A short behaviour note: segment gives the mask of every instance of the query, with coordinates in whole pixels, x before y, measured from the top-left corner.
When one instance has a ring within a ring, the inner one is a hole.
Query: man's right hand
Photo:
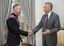
[[[31,30],[29,30],[28,33],[29,36],[32,36],[33,35],[33,31]]]

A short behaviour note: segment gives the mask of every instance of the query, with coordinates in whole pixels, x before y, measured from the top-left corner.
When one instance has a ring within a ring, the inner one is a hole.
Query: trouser
[[[43,46],[56,46],[56,44],[47,44],[46,41],[46,36],[43,38],[45,38],[43,44]]]
[[[18,45],[5,45],[8,46],[22,46],[22,44]]]
[[[46,41],[45,39],[45,43],[44,41],[43,46],[47,46]]]
[[[8,46],[22,46],[22,42],[20,42],[20,45],[5,45]]]
[[[6,45],[9,46],[20,46],[18,45]]]
[[[43,46],[57,46],[55,45],[51,45],[53,44],[47,45],[46,40],[43,44]]]
[[[43,36],[43,46],[47,46],[46,40],[46,36]]]

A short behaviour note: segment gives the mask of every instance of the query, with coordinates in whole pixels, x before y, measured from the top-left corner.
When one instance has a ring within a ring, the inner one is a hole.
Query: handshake
[[[45,32],[42,32],[43,36],[44,35],[50,34],[50,30],[49,29],[45,29]],[[32,36],[34,34],[32,30],[29,30],[28,33],[29,36]]]
[[[33,31],[31,30],[29,30],[28,33],[29,36],[32,36],[33,35]]]

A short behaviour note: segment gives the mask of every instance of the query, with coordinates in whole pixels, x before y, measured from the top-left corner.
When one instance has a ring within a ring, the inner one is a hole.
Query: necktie
[[[46,15],[45,22],[45,27],[47,28],[48,16],[49,15]]]

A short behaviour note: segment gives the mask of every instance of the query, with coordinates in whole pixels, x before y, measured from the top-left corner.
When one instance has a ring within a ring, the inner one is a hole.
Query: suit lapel
[[[42,21],[43,19],[43,26],[45,30],[45,24],[46,14],[44,15]]]
[[[53,17],[53,12],[52,12],[48,20],[47,24],[47,26],[49,22],[50,23]],[[45,25],[46,13],[43,17],[43,24],[45,27]]]
[[[43,19],[44,17],[43,22],[45,26],[45,22],[46,16],[47,15],[44,15]]]

